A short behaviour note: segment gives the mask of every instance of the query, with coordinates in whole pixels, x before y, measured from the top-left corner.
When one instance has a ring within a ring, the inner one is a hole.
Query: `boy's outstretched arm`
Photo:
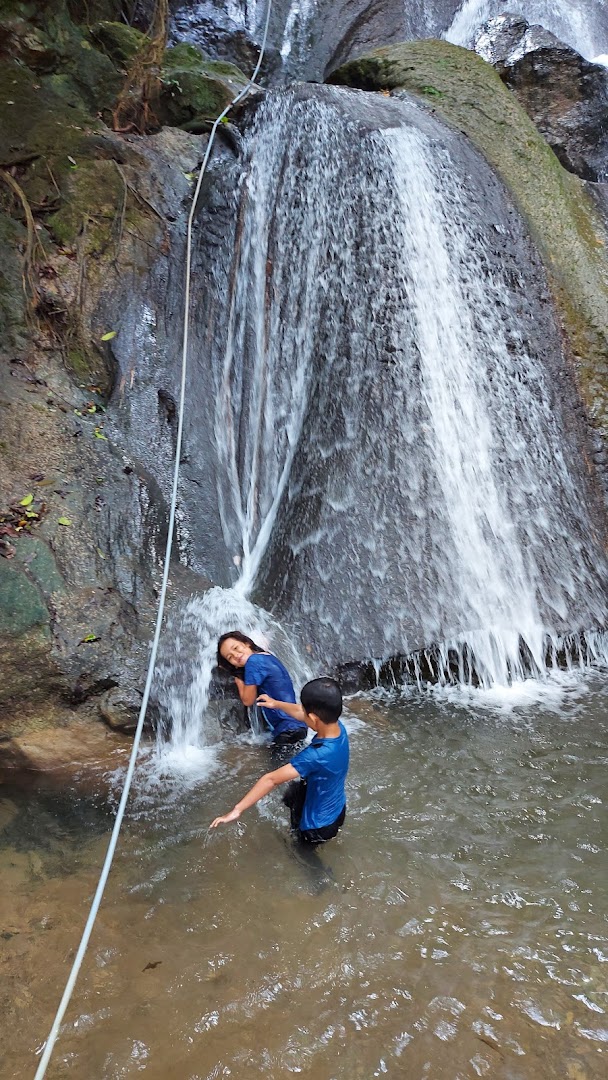
[[[271,709],[279,709],[296,719],[306,723],[306,714],[301,704],[297,704],[292,702],[286,702],[275,699],[266,694],[262,694],[257,697],[256,704],[263,708],[264,707]]]
[[[290,763],[273,772],[268,773],[261,777],[245,796],[234,807],[228,814],[215,818],[211,824],[210,828],[215,828],[222,823],[227,823],[238,819],[243,811],[251,807],[275,788],[290,780],[298,779],[300,775]]]

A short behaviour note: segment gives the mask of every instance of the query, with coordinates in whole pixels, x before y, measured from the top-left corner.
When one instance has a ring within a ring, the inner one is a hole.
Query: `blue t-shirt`
[[[273,654],[261,653],[253,653],[246,662],[243,677],[245,685],[256,685],[259,693],[267,694],[276,700],[295,703],[296,699],[292,680],[286,668]],[[307,724],[292,717],[281,710],[264,708],[260,710],[274,735],[301,729],[303,738],[307,731]]]
[[[292,759],[291,763],[302,778],[307,780],[307,790],[300,825],[300,830],[317,829],[333,824],[340,815],[346,804],[345,789],[345,780],[349,765],[349,742],[347,733],[343,724],[339,722],[340,736],[332,739],[315,736],[310,744]]]

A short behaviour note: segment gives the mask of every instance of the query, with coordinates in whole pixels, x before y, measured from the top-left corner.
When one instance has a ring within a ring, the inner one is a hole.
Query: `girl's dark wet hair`
[[[222,655],[220,651],[221,647],[226,640],[231,638],[249,646],[253,652],[260,653],[265,652],[265,649],[258,645],[249,637],[238,630],[235,630],[224,634],[219,638],[217,646],[217,666],[226,671],[233,673],[242,670],[228,663]]]

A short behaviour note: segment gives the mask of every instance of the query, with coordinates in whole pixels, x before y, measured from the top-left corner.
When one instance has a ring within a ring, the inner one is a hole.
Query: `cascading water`
[[[315,14],[316,0],[291,0],[285,26],[281,48],[281,57],[285,60],[295,52],[298,59],[305,60],[308,50],[308,38],[310,34],[311,24]]]
[[[563,414],[575,401],[541,269],[521,223],[489,167],[465,142],[412,102],[332,88],[301,88],[268,96],[256,114],[232,195],[218,195],[226,170],[202,213],[198,270],[212,283],[199,298],[196,326],[213,328],[200,341],[213,377],[207,415],[195,418],[213,450],[213,486],[207,460],[198,475],[210,526],[198,539],[190,555],[232,589],[214,591],[190,612],[206,658],[168,710],[180,740],[199,742],[216,636],[233,625],[259,630],[264,607],[279,616],[300,654],[311,654],[313,671],[346,662],[410,655],[433,646],[438,678],[451,679],[450,664],[455,655],[458,678],[491,686],[542,673],[569,633],[589,632],[590,648],[602,652],[603,640],[593,633],[606,625],[604,552],[593,523],[594,490],[582,465],[582,434]],[[209,213],[230,205],[234,223],[219,240]],[[168,665],[164,686],[180,684]]]
[[[308,676],[308,670],[279,624],[268,614],[247,601],[240,590],[215,587],[203,595],[193,597],[182,612],[171,620],[168,630],[171,646],[165,648],[155,672],[154,694],[161,721],[157,729],[157,761],[162,768],[187,770],[191,767],[196,771],[210,762],[208,751],[221,741],[221,729],[219,711],[210,704],[211,677],[216,661],[217,639],[225,631],[237,628],[253,637],[261,645],[280,655],[288,666],[297,685],[301,685]],[[251,727],[259,733],[267,729],[253,708],[250,712]],[[226,706],[222,701],[221,712],[226,713]]]
[[[494,0],[464,0],[455,15],[450,26],[443,35],[449,42],[466,47],[471,46],[476,32],[489,18],[507,11],[511,14],[521,15],[531,24],[539,24],[587,58],[602,60],[602,54],[608,53],[608,42],[602,32],[606,17],[604,3],[600,0],[511,0],[508,4],[498,3]]]

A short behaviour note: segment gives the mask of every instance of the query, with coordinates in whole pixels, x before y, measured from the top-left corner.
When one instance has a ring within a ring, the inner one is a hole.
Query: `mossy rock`
[[[18,566],[15,561],[0,558],[0,635],[17,637],[33,627],[48,624],[49,614],[38,587],[29,580],[23,569]]]
[[[329,82],[372,91],[407,91],[414,94],[454,128],[465,133],[493,167],[511,193],[542,256],[576,364],[579,385],[589,413],[599,429],[608,436],[608,266],[604,226],[584,182],[562,168],[558,159],[493,68],[474,53],[442,41],[428,40],[382,48],[346,64],[330,75]]]
[[[197,48],[191,45],[181,44],[166,50],[161,75],[162,89],[158,109],[158,118],[161,123],[182,127],[188,127],[206,120],[214,119],[230,102],[247,83],[247,77],[233,64],[205,59]]]
[[[87,38],[82,37],[72,43],[66,54],[66,59],[63,68],[70,77],[81,95],[86,106],[94,115],[112,107],[123,85],[123,76],[108,57],[94,48]]]
[[[54,555],[48,545],[38,537],[24,535],[14,542],[15,550],[15,563],[21,567],[27,567],[28,578],[38,587],[45,600],[49,600],[55,593],[62,593],[66,591],[65,582],[59,571]]]
[[[101,21],[90,28],[91,38],[96,46],[116,65],[124,69],[128,66],[130,62],[147,40],[146,36],[138,30],[123,23],[117,22]]]
[[[25,345],[27,340],[26,321],[26,307],[22,276],[22,260],[17,251],[25,245],[27,233],[23,225],[6,214],[0,212],[0,324],[3,328],[3,339],[1,351],[14,349],[19,352]],[[0,191],[0,203],[4,193]]]
[[[75,157],[71,170],[65,173],[60,184],[62,200],[61,208],[47,219],[47,226],[58,243],[66,247],[72,246],[85,229],[86,254],[102,254],[116,237],[120,224],[120,214],[124,199],[124,182],[114,162]]]
[[[0,166],[8,166],[30,161],[40,156],[56,154],[59,148],[67,155],[75,153],[82,141],[84,129],[92,122],[82,104],[68,103],[56,90],[48,78],[38,79],[33,72],[14,61],[0,63]]]

